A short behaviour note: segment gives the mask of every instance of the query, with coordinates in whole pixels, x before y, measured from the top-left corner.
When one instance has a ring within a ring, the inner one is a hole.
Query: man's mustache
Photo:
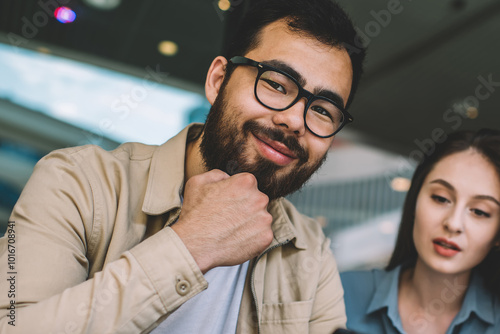
[[[274,141],[279,142],[283,144],[297,156],[300,162],[304,163],[308,161],[309,157],[307,150],[303,148],[295,137],[291,136],[286,136],[283,131],[277,129],[265,127],[262,126],[253,120],[249,120],[243,124],[243,130],[245,134],[251,133],[262,135]]]

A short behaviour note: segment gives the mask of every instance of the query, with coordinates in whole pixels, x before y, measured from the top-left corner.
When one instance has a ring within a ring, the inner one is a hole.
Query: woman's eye
[[[263,79],[264,81],[274,89],[284,94],[286,94],[287,93],[284,87],[278,83],[274,81],[267,79]]]
[[[484,217],[488,218],[492,216],[488,213],[484,211],[477,209],[471,209],[471,211],[477,216]]]
[[[432,195],[431,198],[435,201],[439,203],[447,203],[450,201],[446,198],[438,195]]]

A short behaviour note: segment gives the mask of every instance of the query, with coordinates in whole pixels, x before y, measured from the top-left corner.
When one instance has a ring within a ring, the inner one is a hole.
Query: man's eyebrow
[[[313,93],[318,96],[324,97],[329,99],[333,101],[342,107],[344,107],[344,101],[342,97],[338,94],[332,91],[325,89],[318,89],[320,90],[315,90]]]
[[[499,201],[495,198],[493,196],[487,195],[477,195],[473,197],[476,199],[488,200],[493,202],[500,206],[500,201]],[[452,191],[455,191],[455,189],[451,184],[444,180],[440,179],[437,179],[430,182],[431,183],[437,183],[442,185]]]
[[[306,81],[304,77],[299,73],[287,64],[279,60],[274,59],[267,61],[262,61],[263,64],[269,65],[274,67],[290,75],[303,87],[306,85]],[[312,93],[318,96],[324,97],[329,99],[341,106],[344,107],[344,101],[342,97],[337,93],[327,89],[319,88],[320,89],[315,89]]]
[[[279,60],[277,60],[273,59],[273,60],[266,61],[262,61],[263,64],[269,65],[278,69],[292,76],[302,87],[305,86],[306,82],[305,78],[299,73],[287,64]]]

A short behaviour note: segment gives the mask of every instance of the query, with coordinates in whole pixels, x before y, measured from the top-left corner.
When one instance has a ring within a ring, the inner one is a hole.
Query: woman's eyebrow
[[[477,195],[472,198],[484,200],[488,200],[493,202],[500,206],[500,201],[493,197],[494,196],[486,195]],[[430,182],[431,184],[434,183],[440,184],[452,191],[455,191],[455,188],[448,182],[442,179],[437,179]]]
[[[455,191],[455,188],[448,182],[442,179],[437,179],[430,182],[431,184],[435,183],[440,184],[449,189],[450,190]]]
[[[495,203],[499,206],[500,206],[500,201],[499,201],[492,196],[488,195],[477,195],[473,197],[476,199],[489,200]]]

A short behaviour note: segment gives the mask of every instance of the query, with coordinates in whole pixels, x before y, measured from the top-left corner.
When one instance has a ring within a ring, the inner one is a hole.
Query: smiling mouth
[[[274,150],[281,154],[286,156],[292,159],[297,159],[297,155],[285,145],[283,143],[279,142],[266,138],[261,137],[258,135],[254,134],[254,135],[257,139],[273,149]]]

